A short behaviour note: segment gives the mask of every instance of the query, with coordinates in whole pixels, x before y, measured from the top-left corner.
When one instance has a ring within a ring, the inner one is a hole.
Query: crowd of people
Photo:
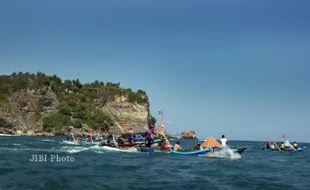
[[[225,135],[222,135],[222,138],[220,139],[221,143],[221,147],[225,147],[228,143],[227,143],[228,141],[225,137]],[[180,142],[178,141],[173,147],[174,150],[177,151],[183,151],[184,149],[180,146]],[[194,146],[194,150],[203,150],[203,148],[199,142]]]
[[[144,134],[131,134],[127,135],[127,137],[123,134],[116,138],[111,134],[109,134],[105,137],[106,141],[101,145],[109,145],[113,146],[116,143],[120,145],[125,144],[134,144],[138,142],[145,144],[146,147],[150,147],[154,144],[155,132],[154,127],[150,127],[150,129]],[[104,138],[100,136],[95,136],[94,138],[91,134],[87,135],[83,135],[78,137],[75,137],[73,132],[68,131],[67,135],[65,140],[69,141],[86,142],[103,141]],[[169,142],[168,144],[165,139],[161,139],[159,146],[162,148],[172,148],[176,151],[180,151],[184,150],[181,146],[179,141],[174,144],[176,145],[171,146]],[[222,147],[224,147],[228,144],[224,134],[223,136],[222,134],[222,138],[220,139]],[[202,150],[203,148],[199,142],[194,146],[194,150]]]
[[[266,143],[263,148],[274,150],[279,149],[284,150],[288,150],[292,148],[291,146],[286,146],[284,142],[279,142],[273,143],[269,142],[271,143]],[[294,149],[297,149],[298,147],[298,145],[295,141],[292,146],[293,146]]]

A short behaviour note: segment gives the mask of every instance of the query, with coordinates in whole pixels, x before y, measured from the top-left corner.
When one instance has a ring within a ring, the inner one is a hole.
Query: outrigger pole
[[[280,152],[281,150],[278,146],[276,142],[275,144],[275,140],[274,142],[275,146],[279,149]]]
[[[163,135],[165,140],[169,147],[171,146],[170,142],[169,141],[164,132],[165,132],[164,123],[163,125],[164,121],[164,119],[163,112],[164,114],[163,109],[162,107],[159,111],[158,109],[158,114],[160,114],[162,119],[161,118],[160,126],[161,124],[163,128],[162,129],[162,135]]]
[[[272,140],[271,136],[269,139],[270,145],[272,143],[277,147],[280,152],[281,150],[278,146],[276,142],[273,140]]]

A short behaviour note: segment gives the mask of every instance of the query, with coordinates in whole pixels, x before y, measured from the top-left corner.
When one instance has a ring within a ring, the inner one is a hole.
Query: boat
[[[223,148],[220,143],[211,136],[209,136],[204,142],[201,146],[204,148],[211,148],[211,151],[214,152],[219,151]],[[241,155],[247,148],[245,147],[239,148],[233,147],[235,148],[231,148],[234,152],[239,154]]]
[[[237,153],[241,155],[247,148],[245,147],[241,147],[243,148],[233,148],[232,150],[236,153]]]
[[[294,150],[292,149],[280,149],[282,150],[274,149],[262,148],[264,147],[260,148],[264,151],[279,151],[277,152],[282,151],[287,151],[296,152],[300,152],[304,150],[306,148],[304,147],[300,147]]]
[[[113,145],[115,144],[109,144],[103,143],[99,145],[103,146],[112,147],[127,148],[136,148],[134,147],[141,145],[139,144],[117,144],[117,146]]]
[[[128,148],[134,148],[138,146],[145,146],[145,142],[143,141],[141,142],[137,142],[130,144],[127,142],[126,142],[123,144],[118,144],[119,147]],[[160,142],[163,140],[161,139],[155,139],[153,145],[152,143],[152,147],[158,147]],[[104,142],[99,145],[103,146],[107,146],[114,147],[114,145],[112,144],[108,144]]]
[[[204,148],[206,149],[198,150],[187,150],[177,151],[173,149],[170,150],[171,154],[184,155],[202,155],[206,154],[206,153],[211,151],[211,148]]]
[[[139,152],[154,153],[169,153],[181,155],[202,155],[210,151],[212,149],[195,150],[188,150],[180,151],[176,151],[172,148],[162,148],[160,147],[156,148],[144,147],[140,147],[141,146],[137,147],[137,149]]]
[[[137,149],[139,152],[154,153],[170,153],[170,148],[154,147],[144,147],[138,146]]]
[[[289,140],[285,139],[285,137],[283,134],[282,138],[284,141],[282,146],[284,146],[284,148],[282,147],[280,148],[281,145],[279,145],[272,139],[274,138],[269,138],[268,140],[263,142],[263,144],[260,148],[261,150],[266,151],[286,151],[295,152],[299,152],[303,151],[306,147],[297,147],[297,148],[290,144]]]

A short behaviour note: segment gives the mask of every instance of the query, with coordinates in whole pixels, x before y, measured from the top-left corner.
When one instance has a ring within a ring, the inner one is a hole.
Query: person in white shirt
[[[220,140],[223,147],[226,146],[227,142],[227,138],[226,140],[225,135],[222,135],[222,138]]]

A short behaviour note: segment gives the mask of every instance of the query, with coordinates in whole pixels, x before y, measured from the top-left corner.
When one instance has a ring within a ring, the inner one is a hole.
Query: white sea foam
[[[2,150],[14,152],[29,152],[34,151],[47,152],[51,151],[51,149],[47,149],[31,148],[22,148],[24,147],[20,148],[12,148],[0,147],[0,150]]]
[[[89,150],[91,148],[87,147],[77,147],[63,146],[65,147],[61,147],[61,151],[69,153],[77,153]]]
[[[138,150],[135,148],[122,149],[111,147],[105,146],[101,146],[103,147],[97,146],[101,148],[100,149],[107,151],[114,152],[127,152],[134,153],[138,153]],[[93,146],[92,148],[94,148]]]
[[[227,147],[221,149],[214,152],[209,152],[206,154],[202,156],[205,157],[214,158],[229,159],[240,159],[241,157],[242,156],[238,153],[234,152],[234,150],[230,149],[227,145]]]
[[[12,145],[20,147],[24,147],[24,145],[19,143],[12,143]]]
[[[40,141],[47,142],[56,142],[54,140],[48,139],[43,139]]]
[[[16,135],[4,134],[0,134],[0,136],[18,136]]]
[[[80,143],[71,141],[62,141],[61,143],[73,145],[80,145]]]

